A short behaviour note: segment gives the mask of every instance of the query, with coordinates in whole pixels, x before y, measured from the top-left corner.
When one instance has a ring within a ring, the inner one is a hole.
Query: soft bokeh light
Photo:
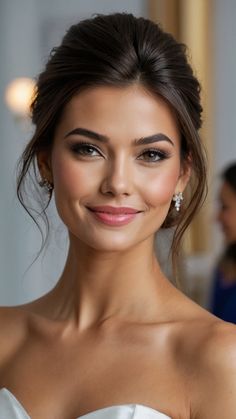
[[[33,79],[24,77],[25,78],[17,78],[10,82],[7,87],[5,93],[5,100],[7,105],[11,111],[13,113],[17,116],[21,117],[25,117],[29,116],[30,110],[30,106],[35,90],[35,83]]]

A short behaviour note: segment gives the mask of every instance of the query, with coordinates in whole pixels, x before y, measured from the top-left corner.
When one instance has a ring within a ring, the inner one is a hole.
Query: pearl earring
[[[181,192],[177,192],[179,193],[175,193],[173,197],[173,201],[175,202],[175,208],[178,213],[180,210],[181,204],[181,200],[182,202],[184,198],[183,197],[183,193]]]

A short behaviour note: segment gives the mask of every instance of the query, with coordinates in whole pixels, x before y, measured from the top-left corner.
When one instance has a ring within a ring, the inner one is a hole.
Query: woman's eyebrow
[[[165,141],[173,145],[174,147],[174,144],[172,140],[166,135],[162,133],[156,133],[158,134],[153,134],[153,135],[141,138],[134,141],[135,145],[145,145],[150,144],[156,142]]]
[[[71,135],[81,135],[104,143],[108,143],[109,139],[106,135],[100,134],[96,132],[84,128],[78,127],[67,133],[64,138],[66,138],[70,136]],[[162,133],[158,133],[150,136],[139,138],[141,139],[134,139],[133,144],[138,146],[141,145],[145,145],[157,142],[164,141],[168,142],[174,146],[174,144],[172,140],[166,135]]]
[[[110,139],[106,136],[95,132],[87,129],[78,127],[67,133],[64,138],[66,138],[71,135],[80,135],[85,136],[92,139],[107,143],[109,140]]]

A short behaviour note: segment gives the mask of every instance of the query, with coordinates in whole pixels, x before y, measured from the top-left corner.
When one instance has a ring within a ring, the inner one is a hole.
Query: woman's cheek
[[[173,170],[166,173],[160,173],[159,175],[153,176],[146,182],[145,195],[151,206],[155,206],[164,205],[170,202],[175,192],[176,187],[178,180],[179,174],[179,170]]]
[[[64,194],[71,197],[78,198],[82,195],[93,189],[95,183],[97,178],[94,174],[92,170],[86,164],[82,162],[72,161],[73,160],[68,161],[65,159],[55,159],[56,162],[53,166],[53,176],[55,193],[63,191]]]

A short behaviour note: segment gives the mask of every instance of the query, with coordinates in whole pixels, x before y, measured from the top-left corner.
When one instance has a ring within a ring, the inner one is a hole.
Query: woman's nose
[[[120,158],[110,162],[106,168],[104,177],[103,177],[101,185],[101,191],[103,194],[107,194],[115,196],[124,195],[130,195],[132,192],[132,179],[130,163],[124,156]]]

